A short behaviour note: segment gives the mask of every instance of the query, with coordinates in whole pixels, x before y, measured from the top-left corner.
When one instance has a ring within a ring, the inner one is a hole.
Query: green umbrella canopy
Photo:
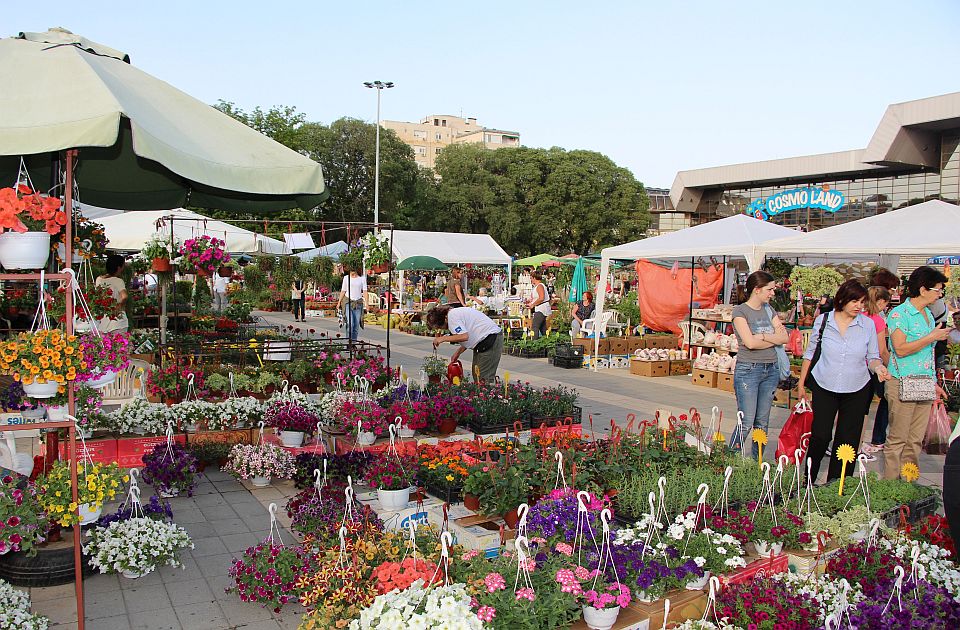
[[[166,209],[188,205],[233,210],[277,210],[296,207],[310,209],[328,196],[320,165],[130,64],[127,56],[58,28],[44,33],[22,33],[16,38],[0,39],[0,84],[10,87],[0,91],[0,187],[15,183],[22,155],[37,189],[51,189],[62,164],[56,162],[66,149],[79,148],[76,178],[81,201],[95,206],[135,210]]]
[[[514,261],[513,266],[539,266],[546,262],[551,262],[560,261],[563,259],[544,253],[543,253]]]
[[[581,257],[575,261],[576,266],[573,273],[570,290],[569,299],[570,302],[576,302],[580,300],[584,292],[588,291],[589,287],[586,278],[584,263],[584,259]]]
[[[401,261],[396,267],[397,270],[446,270],[450,268],[438,259],[431,256],[410,256]]]

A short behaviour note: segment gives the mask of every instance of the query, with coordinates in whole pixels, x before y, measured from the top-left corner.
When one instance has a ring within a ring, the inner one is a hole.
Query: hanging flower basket
[[[43,268],[46,264],[51,248],[50,240],[52,236],[58,234],[67,222],[67,214],[61,209],[61,199],[35,193],[29,186],[19,183],[16,187],[0,188],[0,228],[3,232],[0,236],[0,263],[8,270]]]
[[[203,277],[208,277],[214,274],[221,265],[230,261],[230,255],[224,251],[225,241],[204,235],[199,237],[185,241],[178,251],[181,255],[180,269],[181,273],[194,273]]]
[[[151,264],[152,270],[159,273],[164,272],[171,272],[171,263],[169,258],[161,257],[151,259]]]
[[[32,383],[23,385],[24,392],[27,396],[40,399],[51,398],[57,394],[59,386],[56,381],[51,381],[40,383],[36,381]]]
[[[27,389],[33,390],[33,385],[45,385],[37,390],[44,398],[50,397],[69,381],[75,380],[86,367],[80,352],[79,339],[72,335],[68,336],[57,330],[42,329],[32,332],[20,332],[16,338],[5,341],[0,344],[0,373],[11,375]]]
[[[43,232],[4,232],[0,237],[0,263],[6,270],[27,270],[40,269],[46,266],[50,251],[50,234]]]

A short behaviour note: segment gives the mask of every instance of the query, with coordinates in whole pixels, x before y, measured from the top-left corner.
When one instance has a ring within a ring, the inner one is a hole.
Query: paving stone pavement
[[[183,568],[166,567],[134,581],[115,575],[95,575],[84,580],[86,627],[92,630],[150,629],[163,630],[273,630],[297,627],[304,609],[287,604],[281,616],[254,604],[240,602],[236,594],[224,592],[230,583],[227,574],[232,559],[266,537],[269,525],[268,504],[276,501],[284,540],[293,541],[283,504],[296,492],[290,481],[276,481],[268,488],[254,488],[218,470],[206,470],[193,496],[171,499],[175,521],[187,529],[194,541],[195,549],[183,554]],[[642,378],[623,370],[566,370],[553,367],[544,359],[525,359],[504,355],[499,372],[509,371],[512,377],[540,386],[562,383],[577,388],[584,411],[585,429],[592,415],[595,433],[606,434],[612,418],[622,423],[629,413],[649,419],[659,407],[682,413],[694,406],[709,419],[709,410],[716,405],[723,413],[723,431],[729,434],[735,424],[736,406],[733,394],[694,386],[687,377]],[[56,630],[77,628],[73,584],[62,586],[30,589],[35,611],[48,616]],[[406,366],[406,371],[415,375],[423,358],[432,352],[431,339],[391,331],[392,363]],[[943,456],[921,455],[921,483],[942,486]],[[788,410],[774,407],[771,416],[771,444],[788,417]],[[335,333],[339,332],[335,320],[319,319],[299,326]],[[261,313],[267,321],[280,325],[293,325],[290,313]],[[385,330],[367,327],[361,338],[384,344]],[[865,425],[865,436],[870,434],[873,412]],[[880,470],[879,461],[869,465],[872,470]]]

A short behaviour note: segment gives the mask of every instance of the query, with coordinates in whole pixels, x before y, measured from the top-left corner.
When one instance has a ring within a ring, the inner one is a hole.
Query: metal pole
[[[690,358],[693,359],[692,338],[693,322],[692,313],[693,309],[694,287],[694,272],[695,260],[692,256],[690,270],[691,278],[689,310],[688,323],[688,351],[690,354]]]
[[[375,183],[374,228],[374,232],[379,234],[379,189],[380,167],[380,123],[381,101],[381,95],[382,89],[378,86],[376,90],[377,96],[377,110],[376,133],[375,156]]]

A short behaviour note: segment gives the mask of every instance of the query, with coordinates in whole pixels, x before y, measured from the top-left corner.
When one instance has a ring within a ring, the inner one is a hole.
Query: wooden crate
[[[717,388],[723,391],[734,392],[734,388],[733,373],[719,372],[718,371],[717,376],[716,388]]]
[[[692,368],[692,364],[691,360],[670,360],[670,375],[690,375]]]
[[[704,387],[715,388],[717,385],[717,379],[718,373],[714,371],[700,368],[695,368],[693,371],[692,380],[693,384]]]
[[[635,358],[631,358],[630,363],[630,372],[637,375],[649,377],[660,377],[669,376],[670,372],[669,361],[643,361]]]

